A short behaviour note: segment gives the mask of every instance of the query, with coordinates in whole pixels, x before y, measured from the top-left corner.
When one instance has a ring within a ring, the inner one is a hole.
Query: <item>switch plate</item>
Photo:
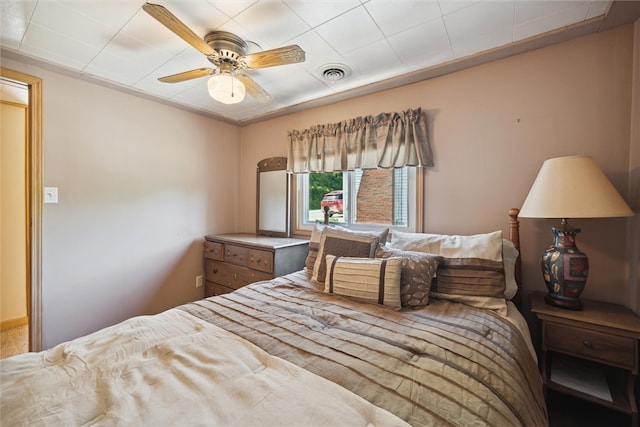
[[[44,203],[50,203],[57,204],[58,202],[58,188],[56,187],[44,187]]]
[[[196,275],[196,288],[199,288],[203,286],[203,277],[202,275],[198,275],[197,277]]]

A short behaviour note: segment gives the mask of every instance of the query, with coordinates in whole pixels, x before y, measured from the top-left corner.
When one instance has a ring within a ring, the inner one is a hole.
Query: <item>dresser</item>
[[[531,309],[541,324],[541,341],[542,347],[541,370],[545,392],[550,389],[617,411],[630,415],[630,425],[638,426],[638,411],[635,395],[635,381],[639,372],[639,359],[640,319],[628,309],[619,305],[582,299],[584,306],[583,310],[569,310],[545,304],[543,293],[534,292],[531,296]]]
[[[207,297],[231,292],[253,282],[270,279],[303,269],[308,252],[309,240],[275,237],[239,233],[241,234],[205,235],[204,250],[204,260],[206,287],[205,291]]]

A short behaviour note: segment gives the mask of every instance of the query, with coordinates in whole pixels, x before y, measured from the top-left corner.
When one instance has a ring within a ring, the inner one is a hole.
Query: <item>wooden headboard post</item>
[[[515,279],[518,286],[518,291],[512,300],[516,305],[517,307],[521,308],[521,290],[522,284],[521,279],[521,266],[519,224],[518,215],[520,210],[516,208],[512,208],[508,211],[510,217],[509,226],[509,239],[514,245],[518,251],[519,254],[516,260],[515,267]]]

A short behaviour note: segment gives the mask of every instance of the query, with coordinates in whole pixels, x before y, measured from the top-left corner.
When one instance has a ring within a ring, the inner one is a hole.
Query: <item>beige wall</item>
[[[428,113],[435,166],[427,169],[425,181],[425,230],[438,233],[478,233],[501,229],[506,232],[508,208],[521,206],[542,162],[547,158],[578,154],[591,155],[626,197],[629,182],[631,78],[634,26],[624,27],[585,37],[389,91],[302,112],[242,128],[241,187],[243,194],[255,194],[254,164],[263,156],[286,155],[286,131],[358,116],[421,107]],[[631,262],[627,252],[628,219],[583,219],[571,221],[584,230],[578,237],[578,246],[589,255],[591,264],[590,276],[584,296],[628,304],[625,297],[629,282],[628,267]],[[539,269],[539,256],[552,240],[551,227],[560,222],[552,220],[521,219],[525,291],[545,290]],[[252,231],[255,215],[252,200],[248,197],[242,205],[242,229]]]
[[[0,254],[0,321],[20,319],[27,316],[26,271],[27,267],[26,226],[26,146],[27,106],[3,101],[0,104],[0,148]]]
[[[43,347],[48,348],[55,344],[87,333],[134,315],[152,313],[205,296],[203,288],[195,289],[195,276],[202,273],[202,236],[208,233],[231,232],[237,227],[235,219],[239,154],[239,131],[237,127],[43,69],[4,59],[3,67],[43,78],[43,112],[44,186],[59,187],[59,203],[43,205]]]

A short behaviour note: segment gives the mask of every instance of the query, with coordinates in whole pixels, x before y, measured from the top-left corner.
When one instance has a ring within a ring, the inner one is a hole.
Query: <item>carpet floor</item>
[[[2,359],[15,355],[28,352],[29,350],[28,342],[29,338],[28,325],[22,325],[16,327],[7,329],[0,332],[0,359]]]

